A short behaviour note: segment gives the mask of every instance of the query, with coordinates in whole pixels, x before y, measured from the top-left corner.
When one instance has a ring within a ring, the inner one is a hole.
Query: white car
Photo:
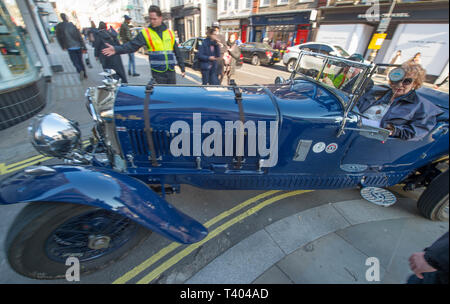
[[[350,56],[350,54],[340,46],[326,43],[313,42],[306,43],[287,48],[287,49],[283,57],[283,62],[286,67],[286,70],[291,73],[295,66],[300,50],[310,51],[327,55],[342,57],[346,58]],[[315,58],[311,57],[308,57],[310,62],[302,62],[302,66],[308,66],[308,68],[313,69],[322,65],[322,60],[316,59],[319,62],[314,62]]]

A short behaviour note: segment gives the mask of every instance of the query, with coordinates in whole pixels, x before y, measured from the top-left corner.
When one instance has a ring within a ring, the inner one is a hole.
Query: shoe
[[[136,73],[135,73],[131,76],[136,76],[134,77],[140,76],[140,74]]]
[[[130,71],[128,71],[128,75],[131,76],[132,75]]]

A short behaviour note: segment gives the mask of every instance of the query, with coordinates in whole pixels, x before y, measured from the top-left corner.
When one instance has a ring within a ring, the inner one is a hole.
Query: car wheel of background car
[[[419,210],[425,217],[434,221],[449,221],[449,214],[448,216],[449,209],[449,187],[448,189],[449,181],[449,169],[447,171],[439,175],[433,180],[422,194],[417,203],[417,206]]]
[[[150,235],[150,231],[129,219],[118,214],[99,208],[75,204],[41,202],[28,204],[17,216],[8,233],[5,245],[7,256],[11,267],[17,272],[25,276],[36,279],[55,279],[64,278],[68,268],[65,264],[66,259],[71,256],[78,258],[80,262],[80,274],[86,274],[103,268],[124,257],[130,250],[138,245]]]
[[[289,60],[286,66],[286,68],[287,72],[292,73],[294,70],[296,62],[296,59],[292,59],[290,60]]]
[[[251,63],[256,66],[260,65],[260,60],[258,56],[259,55],[253,55]]]

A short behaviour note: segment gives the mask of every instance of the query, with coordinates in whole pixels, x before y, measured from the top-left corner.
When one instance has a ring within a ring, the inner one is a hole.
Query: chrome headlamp
[[[30,125],[28,129],[31,142],[37,151],[44,155],[53,157],[64,158],[70,154],[75,149],[81,146],[81,133],[77,123],[67,119],[60,115],[55,113],[51,113],[46,115],[38,115]]]

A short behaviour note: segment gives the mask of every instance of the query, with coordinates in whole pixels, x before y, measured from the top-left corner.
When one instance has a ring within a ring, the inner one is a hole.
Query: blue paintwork
[[[270,121],[277,121],[279,125],[278,162],[274,167],[260,169],[258,165],[261,158],[258,152],[253,156],[246,156],[241,168],[234,168],[235,160],[232,156],[211,156],[195,155],[191,145],[190,156],[173,157],[169,149],[171,140],[178,134],[169,134],[171,124],[179,119],[193,126],[193,113],[201,113],[202,123],[211,120],[218,121],[224,130],[225,121],[240,121],[239,108],[231,88],[218,88],[171,86],[155,86],[151,96],[150,113],[153,135],[159,167],[152,167],[144,131],[143,108],[145,86],[121,86],[117,93],[114,111],[117,134],[124,155],[133,155],[133,164],[127,159],[127,169],[123,174],[101,167],[56,166],[57,174],[43,177],[27,177],[21,173],[5,181],[0,188],[0,203],[7,204],[19,202],[52,201],[86,204],[112,210],[129,217],[145,226],[174,240],[184,243],[197,242],[207,234],[203,226],[172,207],[145,184],[187,184],[210,189],[328,189],[351,188],[359,185],[385,187],[399,183],[419,168],[449,153],[448,122],[448,94],[438,94],[431,90],[419,90],[419,94],[433,101],[446,110],[435,129],[424,140],[411,142],[390,138],[385,143],[360,136],[359,131],[347,131],[337,139],[337,135],[345,111],[340,100],[326,89],[306,80],[296,80],[293,85],[271,85],[259,88],[251,87],[243,88],[242,100],[245,120],[261,121],[269,125]],[[299,161],[293,160],[300,140],[310,144],[304,159]],[[337,145],[337,150],[332,153],[313,151],[313,146],[320,142]],[[358,129],[357,118],[348,122],[346,127]],[[268,143],[269,135],[268,130],[265,138]],[[209,134],[201,134],[203,140]]]
[[[143,183],[131,177],[103,168],[76,166],[51,166],[57,173],[39,177],[30,177],[21,172],[11,177],[0,185],[0,204],[4,204],[40,202],[56,202],[81,204],[98,207],[118,213],[129,218],[147,228],[180,243],[191,243],[201,241],[207,234],[207,229],[193,219],[174,208]]]

